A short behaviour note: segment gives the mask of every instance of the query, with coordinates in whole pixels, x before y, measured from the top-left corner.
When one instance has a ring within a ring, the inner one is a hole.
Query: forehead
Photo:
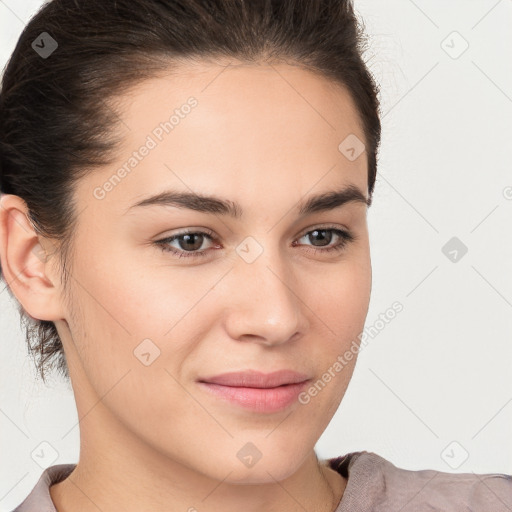
[[[217,124],[218,129],[240,126],[247,128],[252,123],[261,121],[265,124],[253,124],[253,130],[275,131],[286,123],[296,136],[301,132],[291,122],[295,120],[308,121],[301,130],[306,136],[323,124],[323,131],[342,131],[350,127],[363,140],[362,124],[353,100],[345,87],[334,81],[297,65],[283,63],[275,64],[250,64],[231,62],[212,63],[191,61],[187,64],[180,64],[132,86],[118,101],[121,106],[120,116],[130,143],[131,129],[145,127],[148,132],[156,121],[160,122],[165,120],[191,97],[195,97],[201,106],[187,124],[205,125],[208,121],[229,122],[229,126]],[[239,136],[247,135],[246,131]]]
[[[365,152],[355,160],[350,160],[340,149],[340,144],[349,137],[365,141],[361,121],[350,95],[345,88],[322,76],[297,66],[285,64],[200,63],[196,62],[172,68],[138,84],[118,98],[119,128],[122,133],[122,143],[116,162],[92,176],[86,186],[89,196],[95,187],[102,186],[109,180],[116,184],[109,187],[106,203],[115,203],[122,211],[145,194],[168,188],[226,195],[230,191],[239,196],[266,193],[278,199],[277,190],[282,194],[304,195],[318,183],[319,189],[352,184],[367,192],[367,165]],[[116,174],[122,174],[122,180],[117,179]]]

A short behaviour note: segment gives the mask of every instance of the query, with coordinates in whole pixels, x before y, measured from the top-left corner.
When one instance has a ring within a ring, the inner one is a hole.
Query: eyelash
[[[209,251],[208,250],[196,251],[188,251],[178,250],[169,246],[170,243],[185,235],[195,234],[198,235],[204,235],[212,241],[214,238],[214,233],[208,229],[204,231],[187,231],[179,233],[167,238],[155,241],[154,244],[158,246],[165,253],[172,253],[179,257],[191,257],[193,258],[206,256]],[[353,234],[346,230],[343,230],[330,226],[318,227],[305,233],[298,238],[302,238],[315,231],[330,231],[339,236],[341,240],[334,246],[322,249],[315,248],[311,250],[315,253],[327,253],[333,251],[341,252],[348,243],[352,242],[357,239]]]

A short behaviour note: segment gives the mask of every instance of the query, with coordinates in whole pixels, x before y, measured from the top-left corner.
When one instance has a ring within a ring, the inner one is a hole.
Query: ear
[[[28,208],[24,200],[18,196],[10,194],[2,194],[0,201],[0,256],[1,268],[5,281],[25,311],[32,317],[39,320],[56,321],[63,318],[63,311],[60,300],[60,281],[52,265],[56,256],[52,256],[54,249],[50,241],[38,235],[33,226],[28,216]]]

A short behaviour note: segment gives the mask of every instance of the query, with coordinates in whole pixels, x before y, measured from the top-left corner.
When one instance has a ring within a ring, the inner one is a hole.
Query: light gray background
[[[374,336],[360,353],[354,376],[340,408],[316,447],[321,459],[357,450],[374,451],[402,468],[463,472],[512,474],[512,154],[512,0],[354,0],[372,40],[366,57],[382,88],[383,135],[375,197],[369,215],[373,270],[372,299],[366,325],[370,326],[398,299],[405,309]],[[16,311],[5,290],[0,295],[0,434],[0,510],[9,512],[27,495],[43,471],[30,455],[43,442],[49,442],[59,453],[53,464],[78,461],[79,442],[78,422],[71,387],[55,379],[49,389],[37,381],[27,354]],[[0,0],[1,66],[6,62],[23,28],[42,1]],[[441,250],[451,237],[457,237],[469,250],[454,263]],[[466,40],[470,47],[460,56]]]

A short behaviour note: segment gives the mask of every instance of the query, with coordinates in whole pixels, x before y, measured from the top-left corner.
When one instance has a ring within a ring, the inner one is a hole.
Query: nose
[[[306,332],[308,323],[305,312],[308,308],[299,288],[298,281],[293,274],[293,267],[279,256],[278,250],[271,252],[266,250],[254,262],[248,263],[241,258],[235,262],[235,268],[230,272],[229,283],[230,290],[226,305],[225,328],[232,338],[242,341],[250,341],[268,346],[279,345],[298,338]]]

